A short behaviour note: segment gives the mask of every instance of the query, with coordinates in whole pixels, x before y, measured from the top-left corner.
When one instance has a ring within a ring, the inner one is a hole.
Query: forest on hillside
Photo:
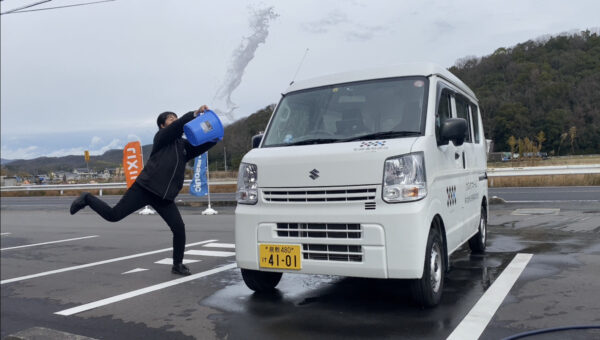
[[[483,116],[486,138],[494,140],[495,151],[509,151],[513,143],[518,144],[519,140],[541,145],[541,151],[556,155],[600,153],[600,35],[586,31],[579,34],[559,36],[539,41],[530,40],[510,48],[499,48],[492,54],[483,58],[469,57],[461,59],[449,70],[456,75],[474,91],[478,98]]]

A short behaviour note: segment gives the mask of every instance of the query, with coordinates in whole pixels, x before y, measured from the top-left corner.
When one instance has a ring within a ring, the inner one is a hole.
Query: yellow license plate
[[[259,244],[259,257],[260,267],[265,268],[296,270],[301,270],[301,250],[300,245],[288,245],[266,244]]]

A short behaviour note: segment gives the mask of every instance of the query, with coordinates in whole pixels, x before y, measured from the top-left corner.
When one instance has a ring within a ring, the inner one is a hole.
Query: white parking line
[[[142,253],[96,262],[64,268],[30,275],[0,281],[0,285],[45,276],[75,270],[86,268],[119,261],[140,257],[144,256],[163,252],[172,251],[172,247],[158,250]],[[214,242],[219,240],[207,240],[186,245],[186,247],[194,246]]]
[[[135,268],[135,269],[122,273],[122,275],[134,273],[145,271],[149,270],[150,269],[140,268]]]
[[[202,246],[205,247],[222,248],[235,248],[235,244],[227,243],[212,243]]]
[[[9,232],[5,232],[7,233],[0,233],[0,236],[10,235],[12,233]]]
[[[502,302],[533,256],[532,254],[528,254],[518,253],[500,275],[488,289],[458,326],[454,330],[446,340],[463,340],[478,339],[481,335],[496,312]]]
[[[75,314],[110,304],[141,295],[176,285],[221,272],[237,267],[237,264],[233,263],[196,274],[158,284],[119,295],[71,308],[57,312],[55,314],[67,316]]]
[[[217,257],[224,257],[235,256],[235,252],[217,251],[197,250],[190,250],[184,253],[187,255],[210,256]]]
[[[59,243],[64,242],[79,240],[93,238],[100,236],[98,235],[94,235],[90,236],[75,238],[60,240],[47,242],[32,244],[19,246],[4,248],[0,249],[0,251],[16,249],[30,247],[38,246],[43,245]]]

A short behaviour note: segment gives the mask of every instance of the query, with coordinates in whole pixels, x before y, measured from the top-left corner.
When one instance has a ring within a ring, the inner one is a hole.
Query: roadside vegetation
[[[492,54],[483,58],[467,57],[459,60],[450,70],[467,84],[478,96],[483,116],[486,138],[494,140],[494,151],[510,151],[509,139],[512,135],[515,142],[528,140],[535,141],[542,130],[544,139],[540,151],[557,156],[572,154],[600,154],[600,48],[600,36],[585,30],[577,35],[559,36],[535,41],[531,40],[509,48],[499,48]]]

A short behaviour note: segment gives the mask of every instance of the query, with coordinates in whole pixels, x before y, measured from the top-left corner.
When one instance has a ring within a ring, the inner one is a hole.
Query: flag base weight
[[[202,210],[202,215],[215,215],[219,213],[217,211],[213,209],[209,206],[208,208],[203,211]]]
[[[144,206],[146,207],[140,211],[139,212],[138,214],[143,215],[152,215],[156,213],[153,209],[148,206]]]

